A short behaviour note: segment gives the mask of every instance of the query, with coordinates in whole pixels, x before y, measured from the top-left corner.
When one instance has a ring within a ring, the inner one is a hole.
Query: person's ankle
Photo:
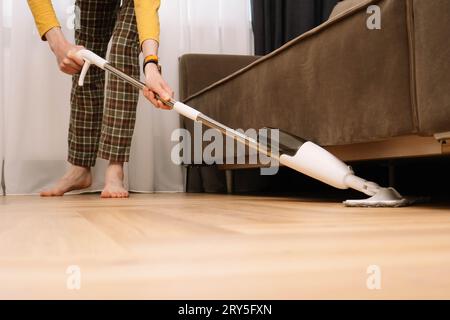
[[[123,175],[124,167],[124,163],[122,162],[116,162],[110,161],[109,165],[107,169],[107,173],[119,173],[122,175]]]
[[[111,179],[115,180],[116,179],[124,180],[124,173],[123,162],[115,162],[111,161],[106,171],[106,181],[108,181]]]
[[[72,170],[79,172],[83,172],[90,173],[91,171],[91,167],[87,167],[75,165],[72,164]]]
[[[118,167],[123,168],[124,163],[122,162],[110,161],[109,164],[110,167]]]

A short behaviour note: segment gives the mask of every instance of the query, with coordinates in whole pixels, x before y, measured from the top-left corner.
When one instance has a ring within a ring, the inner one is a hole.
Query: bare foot
[[[87,188],[91,185],[92,181],[92,177],[91,173],[90,168],[76,166],[72,165],[70,169],[66,173],[53,187],[47,190],[42,191],[40,194],[43,197],[61,196],[68,192],[75,190],[79,190]]]
[[[101,198],[127,198],[129,195],[128,191],[124,188],[123,181],[124,177],[123,168],[123,163],[111,162],[110,163],[106,171],[105,178],[105,186],[101,194]]]

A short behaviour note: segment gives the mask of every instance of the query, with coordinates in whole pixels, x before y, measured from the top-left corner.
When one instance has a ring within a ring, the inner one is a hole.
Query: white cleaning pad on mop
[[[348,200],[343,202],[345,206],[350,207],[402,207],[411,205],[415,201],[412,201],[402,197],[394,188],[381,188],[377,193],[377,194],[372,197],[367,199],[357,200]]]

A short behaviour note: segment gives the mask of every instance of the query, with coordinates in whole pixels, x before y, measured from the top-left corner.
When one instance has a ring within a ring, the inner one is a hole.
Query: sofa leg
[[[396,180],[395,165],[391,160],[388,165],[388,178],[389,186],[391,187],[395,187],[396,185]]]
[[[232,194],[234,190],[233,191],[234,181],[233,182],[234,175],[233,170],[227,170],[225,171],[226,181],[227,193],[230,194]]]
[[[203,193],[204,191],[203,187],[203,183],[200,170],[201,170],[199,166],[189,165],[191,166],[186,166],[185,183],[185,191],[188,193]]]
[[[183,186],[185,194],[187,191],[188,193],[188,186],[189,172],[189,168],[188,166],[184,166],[182,167],[183,173]]]

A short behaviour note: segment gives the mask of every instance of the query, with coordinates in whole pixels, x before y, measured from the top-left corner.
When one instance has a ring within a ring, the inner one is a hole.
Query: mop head
[[[393,188],[381,188],[377,193],[377,194],[370,198],[361,200],[349,200],[343,202],[346,207],[403,207],[407,206],[412,205],[414,201],[407,199],[403,197]]]

